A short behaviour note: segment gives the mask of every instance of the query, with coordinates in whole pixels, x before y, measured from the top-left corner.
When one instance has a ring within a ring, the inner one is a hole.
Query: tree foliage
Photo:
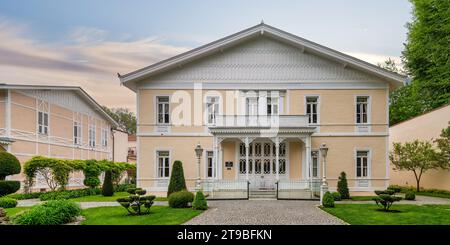
[[[443,166],[438,159],[438,155],[436,151],[430,142],[416,140],[412,142],[400,143],[393,143],[393,149],[390,153],[389,158],[391,162],[394,166],[394,170],[398,170],[413,171],[416,181],[416,187],[417,191],[420,191],[420,181],[422,176],[427,170],[440,168]]]
[[[105,196],[113,196],[114,192],[114,189],[112,179],[112,171],[110,170],[106,170],[105,173],[104,180],[102,188],[102,195]]]
[[[130,111],[126,108],[111,108],[111,109],[103,105],[103,109],[107,112],[107,114],[111,117],[119,124],[119,128],[116,128],[128,133],[129,134],[135,134],[136,132],[136,117],[134,113]]]
[[[171,193],[182,191],[187,189],[186,186],[183,168],[182,163],[181,161],[175,161],[172,167],[172,172],[170,178],[167,195],[169,197]]]
[[[390,110],[390,123],[391,125],[421,114],[442,105],[450,102],[450,44],[450,5],[450,1],[434,0],[410,0],[413,5],[413,22],[407,23],[408,33],[407,41],[402,55],[402,59],[407,73],[412,79],[412,84],[399,88],[391,94]]]
[[[382,209],[386,212],[388,212],[393,203],[402,200],[402,198],[397,196],[395,196],[396,191],[392,189],[388,189],[384,191],[375,191],[377,197],[374,197],[373,199],[379,207],[380,206],[384,208]]]
[[[350,197],[348,185],[346,177],[346,173],[345,172],[341,172],[341,173],[338,180],[337,186],[337,190],[340,195],[340,198],[345,199],[349,199]]]
[[[10,153],[6,152],[0,152],[0,180],[5,180],[5,177],[9,175],[19,174],[21,170],[21,166],[19,161],[15,156]]]
[[[449,169],[450,167],[450,121],[449,124],[446,128],[442,129],[441,136],[434,141],[437,145],[438,150],[439,148],[438,156],[438,160],[442,168]]]

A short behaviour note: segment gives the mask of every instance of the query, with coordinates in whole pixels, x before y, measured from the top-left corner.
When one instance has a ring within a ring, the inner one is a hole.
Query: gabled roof
[[[76,86],[64,86],[42,85],[38,85],[8,84],[0,83],[0,89],[21,89],[44,90],[62,90],[73,91],[77,94],[86,102],[96,111],[102,115],[113,125],[117,127],[119,126],[117,122],[107,114],[105,110],[84,90],[80,87]]]
[[[265,35],[290,44],[299,48],[304,51],[324,57],[341,63],[344,67],[348,66],[367,73],[374,75],[390,82],[391,86],[396,87],[401,86],[407,77],[396,73],[395,73],[348,55],[289,33],[266,24],[262,23],[210,43],[191,50],[129,73],[122,75],[118,74],[122,84],[135,91],[135,82],[144,78],[148,78],[155,75],[168,70],[217,52],[259,35]]]

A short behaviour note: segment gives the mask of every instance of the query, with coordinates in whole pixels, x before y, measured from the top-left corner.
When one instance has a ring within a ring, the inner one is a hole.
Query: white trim
[[[366,187],[370,187],[371,185],[372,164],[372,152],[371,148],[365,147],[355,147],[354,150],[354,167],[355,173],[354,177],[355,181],[355,187],[360,187],[362,186],[358,186],[358,181],[361,180],[367,180],[368,182],[368,186]],[[358,177],[357,174],[357,152],[360,151],[364,151],[368,152],[367,157],[367,176],[365,177]]]
[[[313,132],[312,137],[322,137],[326,136],[331,137],[386,137],[390,136],[386,133],[384,132],[352,132],[346,133],[348,132],[340,133],[327,133],[323,132],[325,133],[314,133]]]
[[[307,115],[307,98],[310,97],[317,97],[317,123],[311,123],[308,125],[316,126],[316,132],[320,132],[321,119],[320,121],[321,115],[321,95],[319,94],[305,94],[304,97],[304,114]]]
[[[210,148],[204,150],[204,157],[203,155],[204,160],[204,164],[203,171],[204,169],[203,178],[206,179],[215,179],[215,173],[217,176],[217,169],[215,169],[216,165],[214,162],[215,157],[214,154],[214,150],[213,150]],[[208,165],[208,157],[207,152],[212,152],[213,154],[212,159],[213,157],[213,176],[211,177],[207,177]]]
[[[355,132],[371,132],[372,130],[371,126],[372,118],[372,96],[368,94],[358,94],[354,95],[354,100],[353,111],[355,127]],[[356,115],[357,99],[359,97],[367,97],[367,122],[365,123],[357,123],[357,113]],[[388,108],[385,109],[388,110]]]
[[[155,148],[154,151],[154,172],[155,180],[166,180],[170,179],[171,174],[172,170],[172,151],[171,149],[163,148]],[[168,177],[155,177],[158,176],[158,166],[159,162],[157,153],[160,151],[165,151],[169,152],[169,158],[168,156],[169,162],[169,172]]]

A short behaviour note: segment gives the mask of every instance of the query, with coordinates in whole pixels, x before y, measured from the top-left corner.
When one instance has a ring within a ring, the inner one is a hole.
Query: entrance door
[[[271,189],[275,189],[276,177],[276,158],[275,145],[270,141],[255,141],[249,145],[249,174],[250,188],[264,190]],[[286,148],[285,144],[281,142],[279,153],[279,175],[280,179],[287,178],[286,169],[287,169]],[[241,143],[239,149],[239,179],[246,179],[246,169],[245,161],[246,157],[245,152],[245,144]]]

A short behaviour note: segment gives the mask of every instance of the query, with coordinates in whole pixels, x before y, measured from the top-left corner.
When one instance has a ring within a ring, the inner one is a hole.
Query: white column
[[[214,137],[213,149],[214,153],[214,169],[215,179],[217,179],[217,171],[219,163],[219,158],[218,145],[218,141],[217,137]]]
[[[249,139],[247,136],[245,139],[246,158],[246,178],[248,182],[249,179]]]
[[[223,165],[223,148],[221,143],[219,143],[219,160],[217,165],[218,169],[218,174],[217,179],[222,179]]]
[[[275,147],[276,153],[275,151],[276,157],[276,180],[279,181],[279,146],[280,142],[279,137],[276,137],[275,142]]]
[[[6,113],[5,119],[6,137],[9,138],[11,137],[11,91],[9,88],[7,91],[7,97],[5,105],[5,115]],[[11,152],[11,144],[7,144],[6,147],[7,152]]]

